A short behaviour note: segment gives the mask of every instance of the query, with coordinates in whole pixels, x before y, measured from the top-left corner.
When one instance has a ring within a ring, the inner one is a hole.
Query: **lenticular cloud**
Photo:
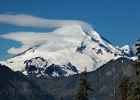
[[[61,27],[65,27],[70,26],[77,25],[85,29],[89,28],[90,27],[91,29],[91,25],[85,22],[76,20],[54,20],[41,18],[29,15],[21,14],[0,14],[0,23],[5,23],[20,26],[32,27],[47,28],[58,28],[55,31],[59,30],[60,32]],[[46,31],[46,33],[29,32],[10,32],[7,34],[0,35],[1,38],[9,39],[17,41],[23,44],[22,45],[20,48],[11,47],[7,52],[11,54],[17,54],[22,52],[32,46],[39,44],[43,44],[47,42],[47,40],[50,41],[54,39],[57,40],[61,41],[61,38],[64,38],[60,35],[55,34],[51,34],[55,32],[49,32],[49,35]]]
[[[29,15],[19,14],[15,15],[11,14],[0,14],[0,22],[5,23],[16,25],[21,26],[35,27],[50,28],[55,28],[64,26],[73,25],[80,25],[82,28],[82,26],[84,27],[89,26],[91,25],[87,23],[82,21],[74,20],[56,20],[46,19],[42,18]]]

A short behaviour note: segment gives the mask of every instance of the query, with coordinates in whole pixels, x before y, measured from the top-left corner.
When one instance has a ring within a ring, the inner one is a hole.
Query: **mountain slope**
[[[39,87],[31,82],[32,81],[27,80],[27,77],[26,77],[20,73],[18,72],[13,72],[12,70],[5,66],[0,65],[0,81],[1,79],[0,86],[0,100],[56,100],[53,97],[44,90]]]
[[[25,75],[34,74],[38,76],[55,76],[53,77],[60,76],[68,76],[72,74],[82,73],[80,72],[84,71],[84,68],[87,67],[87,71],[92,71],[96,70],[100,66],[106,63],[112,59],[116,59],[123,56],[128,57],[126,53],[119,49],[115,47],[108,41],[104,38],[102,37],[95,31],[91,28],[86,28],[82,27],[75,25],[77,26],[68,26],[59,28],[47,34],[47,38],[43,44],[37,44],[34,46],[25,51],[6,61],[0,61],[0,63],[1,63],[8,66],[13,70],[15,71],[19,71],[25,74]]]
[[[96,70],[92,72],[88,72],[88,79],[91,80],[91,86],[94,91],[93,92],[89,92],[89,97],[87,98],[95,98],[98,100],[112,100],[113,96],[112,98],[111,95],[113,92],[114,87],[116,87],[120,80],[124,75],[128,75],[131,79],[132,80],[134,79],[133,68],[132,70],[132,65],[134,62],[133,60],[126,58],[119,58],[115,60],[112,60],[102,66]],[[29,77],[33,82],[40,86],[47,91],[49,91],[51,90],[56,92],[51,92],[52,95],[56,97],[60,96],[64,98],[64,100],[73,100],[72,96],[74,95],[76,90],[78,87],[80,83],[80,79],[82,76],[81,74],[78,74],[67,77],[59,77],[55,78],[47,79],[43,77],[35,78],[37,77]]]

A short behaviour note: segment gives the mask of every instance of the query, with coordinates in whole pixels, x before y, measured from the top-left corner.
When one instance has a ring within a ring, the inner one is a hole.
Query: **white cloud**
[[[82,27],[83,26],[85,27],[91,25],[87,23],[82,21],[74,20],[56,20],[46,19],[42,18],[29,15],[21,14],[15,14],[17,15],[13,14],[9,14],[9,13],[7,14],[0,14],[0,22],[5,23],[16,25],[21,26],[35,27],[50,28],[63,27],[61,26],[76,25],[74,24],[79,25]]]
[[[68,27],[68,26],[66,27],[61,27],[57,29],[52,32],[44,33],[28,32],[14,32],[7,34],[0,35],[1,38],[9,39],[17,41],[22,43],[22,46],[19,48],[11,47],[7,52],[11,54],[17,54],[22,52],[33,46],[42,44],[51,43],[59,43],[58,46],[59,48],[59,45],[63,45],[66,42],[72,42],[76,44],[79,43],[80,45],[82,38],[83,40],[83,35],[81,35],[80,30],[81,32],[83,31],[79,29],[81,28],[74,28],[78,26]],[[74,29],[71,29],[72,28]]]
[[[29,48],[35,45],[42,44],[43,44],[50,40],[51,38],[52,40],[53,35],[49,36],[51,35],[48,33],[43,33],[29,32],[14,32],[12,33],[0,35],[1,38],[9,39],[17,41],[22,43],[22,46],[20,48],[16,48],[14,47],[10,48],[7,52],[11,54],[16,54],[20,53]]]
[[[4,23],[11,24],[19,26],[33,27],[48,28],[58,28],[54,32],[46,33],[27,32],[14,32],[7,34],[0,35],[1,38],[9,39],[17,41],[22,43],[22,46],[19,48],[11,47],[7,52],[11,54],[17,54],[22,52],[30,47],[35,45],[47,43],[49,41],[59,41],[59,42],[63,41],[62,39],[64,36],[66,40],[69,40],[65,37],[65,31],[63,32],[64,28],[64,26],[66,30],[70,28],[66,28],[66,26],[78,25],[85,28],[89,28],[91,25],[85,22],[76,20],[54,20],[41,18],[29,15],[20,14],[16,14],[8,13],[6,14],[0,14],[0,23]],[[54,34],[56,33],[60,32],[60,31],[64,34],[63,35]],[[59,28],[60,26],[62,28]],[[50,33],[55,33],[53,34]],[[72,32],[71,33],[72,35]]]

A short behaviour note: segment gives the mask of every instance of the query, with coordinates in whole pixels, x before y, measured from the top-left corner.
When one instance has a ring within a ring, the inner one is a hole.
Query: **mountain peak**
[[[125,45],[119,49],[121,50],[126,54],[131,57],[132,56],[134,56],[134,54],[130,46],[128,45]]]
[[[53,31],[54,32],[47,33],[45,43],[41,44],[37,44],[20,54],[10,59],[9,59],[5,62],[0,62],[8,66],[15,71],[20,71],[28,76],[30,73],[34,73],[39,76],[39,75],[52,76],[67,76],[73,74],[81,73],[85,69],[83,68],[87,67],[87,71],[91,71],[95,70],[100,66],[104,64],[112,59],[116,59],[122,56],[127,56],[121,51],[123,50],[118,49],[115,47],[109,42],[104,38],[102,37],[95,31],[90,27],[83,27],[76,25],[72,25],[74,26],[69,26],[61,27]]]

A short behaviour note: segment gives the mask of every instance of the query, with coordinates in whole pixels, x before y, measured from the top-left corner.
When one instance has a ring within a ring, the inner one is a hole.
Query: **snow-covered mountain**
[[[131,57],[135,56],[135,55],[132,49],[129,45],[125,45],[122,47],[116,46],[116,48],[117,48],[123,52],[124,54],[125,52],[125,55],[129,56],[127,57]]]
[[[134,56],[134,54],[131,47],[128,45],[126,45],[120,48],[120,50],[121,50],[130,57]]]
[[[9,66],[12,70],[16,71],[20,71],[25,74],[27,75],[32,74],[34,74],[38,76],[42,75],[45,76],[67,76],[72,74],[76,74],[81,72],[84,71],[85,67],[87,67],[87,71],[91,71],[95,70],[100,66],[106,63],[112,59],[116,59],[122,56],[130,57],[132,55],[130,50],[128,46],[125,46],[121,48],[118,48],[114,46],[108,41],[104,38],[102,37],[95,31],[91,28],[85,28],[80,26],[74,25],[76,26],[67,26],[59,28],[47,34],[48,38],[44,44],[37,44],[34,46],[25,51],[6,61],[0,61],[3,64]]]

